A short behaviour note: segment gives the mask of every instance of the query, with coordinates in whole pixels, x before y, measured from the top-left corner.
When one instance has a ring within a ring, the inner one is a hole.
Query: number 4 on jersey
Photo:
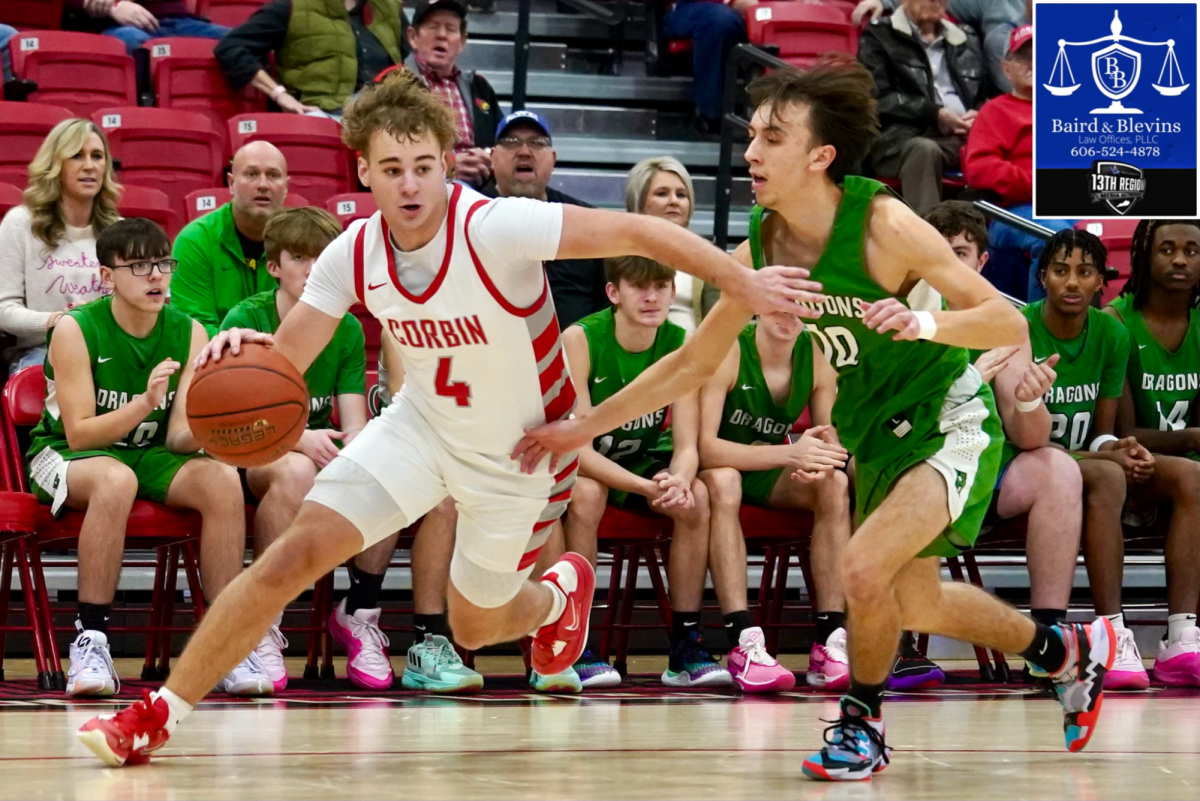
[[[1190,401],[1186,400],[1176,401],[1169,415],[1163,415],[1162,401],[1155,401],[1159,416],[1159,431],[1178,431],[1187,428],[1188,416]]]
[[[439,359],[435,383],[436,392],[440,396],[453,398],[458,407],[469,407],[471,395],[470,385],[461,381],[451,382],[450,378],[453,357],[443,357]]]

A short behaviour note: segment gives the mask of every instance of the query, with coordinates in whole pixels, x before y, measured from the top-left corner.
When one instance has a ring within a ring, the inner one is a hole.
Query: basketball
[[[293,448],[305,430],[309,412],[308,393],[304,379],[288,359],[271,348],[262,345],[242,343],[238,356],[227,351],[218,362],[210,361],[195,372],[187,397],[189,426],[205,452],[222,461],[241,468],[257,467],[271,463]]]

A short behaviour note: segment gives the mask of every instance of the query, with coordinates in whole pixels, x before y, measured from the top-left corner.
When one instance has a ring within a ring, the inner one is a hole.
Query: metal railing
[[[512,91],[512,107],[513,111],[525,109],[526,103],[529,62],[530,36],[530,20],[532,8],[532,0],[519,0],[518,9],[518,22],[514,40],[514,65]],[[563,4],[569,6],[577,11],[612,27],[622,25],[627,18],[629,10],[628,0],[617,0],[610,2],[597,2],[597,0],[558,0]]]

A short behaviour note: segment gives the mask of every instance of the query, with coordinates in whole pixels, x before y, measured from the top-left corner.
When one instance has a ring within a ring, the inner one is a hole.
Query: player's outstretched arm
[[[191,382],[195,371],[195,360],[208,342],[208,334],[206,329],[199,321],[194,321],[188,360],[183,366],[169,417],[165,443],[167,450],[176,453],[193,453],[200,450],[201,444],[193,435],[187,420],[186,404]]]
[[[1038,403],[1031,409],[1028,404],[1035,403],[1052,387],[1057,376],[1054,367],[1060,359],[1057,353],[1040,363],[1034,363],[1030,344],[1027,339],[1014,352],[994,379],[994,392],[1005,433],[1014,446],[1023,450],[1031,450],[1049,445],[1051,429],[1050,415],[1044,403]]]

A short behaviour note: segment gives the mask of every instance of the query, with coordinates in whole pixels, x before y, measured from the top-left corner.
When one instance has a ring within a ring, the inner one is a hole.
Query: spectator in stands
[[[861,34],[858,57],[870,70],[876,82],[881,131],[868,156],[875,174],[886,178],[899,177],[903,199],[920,214],[925,214],[941,200],[942,174],[959,168],[959,151],[982,103],[983,71],[980,44],[973,31],[945,20],[946,0],[906,0],[890,17],[877,19]]]
[[[1154,472],[1146,481],[1129,485],[1129,495],[1142,519],[1170,510],[1166,548],[1168,630],[1158,645],[1154,671],[1156,681],[1175,686],[1200,686],[1200,635],[1196,615],[1200,583],[1200,391],[1197,387],[1200,376],[1200,220],[1141,220],[1135,230],[1131,250],[1131,276],[1120,297],[1104,310],[1123,323],[1131,340],[1130,357],[1122,396],[1118,407],[1116,430],[1119,436],[1133,437],[1154,455]],[[1119,570],[1107,585],[1117,591],[1123,582]],[[1110,564],[1118,569],[1122,562],[1115,557]]]
[[[549,126],[540,115],[530,111],[517,111],[505,117],[496,130],[496,140],[492,155],[495,184],[484,188],[483,193],[498,197],[524,197],[539,200],[587,207],[585,203],[548,185],[557,159]],[[560,326],[564,329],[582,318],[608,307],[603,259],[571,259],[545,262],[545,267]]]
[[[106,635],[111,604],[118,584],[127,520],[136,498],[198,511],[201,516],[201,567],[205,599],[210,602],[241,572],[245,538],[244,510],[236,469],[202,455],[186,419],[187,394],[195,358],[208,340],[203,327],[166,302],[174,264],[167,235],[151,221],[135,218],[114,222],[99,235],[96,246],[102,280],[112,293],[70,311],[60,322],[51,341],[46,369],[51,388],[41,420],[32,432],[28,455],[32,490],[56,513],[64,506],[85,512],[78,543],[78,614],[66,689],[68,695],[113,695],[117,681]],[[216,690],[237,695],[268,695],[273,688],[252,653],[219,682]]]
[[[226,35],[213,51],[230,85],[235,91],[250,85],[270,98],[285,112],[340,117],[345,101],[387,67],[402,63],[405,51],[401,0],[344,0],[344,6],[324,0],[269,0],[241,25]],[[268,71],[270,54],[282,82],[276,82]]]
[[[283,206],[288,187],[287,160],[276,147],[264,140],[245,144],[234,156],[227,179],[232,192],[231,201],[214,211],[189,223],[176,238],[173,254],[180,264],[172,292],[172,303],[205,326],[211,337],[218,331],[221,322],[234,306],[254,295],[277,288],[277,281],[266,268],[264,234],[267,220]]]
[[[110,146],[102,130],[89,120],[71,119],[59,123],[49,133],[29,165],[29,181],[21,205],[12,208],[0,223],[0,329],[16,338],[16,343],[3,354],[12,371],[44,362],[48,333],[69,308],[97,298],[109,291],[102,282],[96,255],[96,236],[119,219],[116,203],[121,189],[113,176]]]
[[[153,38],[164,37],[187,37],[220,39],[231,30],[227,27],[213,23],[190,10],[190,4],[184,0],[83,0],[66,0],[66,27],[71,29],[94,30],[121,40],[131,55],[146,42]]]
[[[719,133],[723,98],[725,65],[729,52],[738,44],[746,41],[747,33],[742,13],[756,4],[757,0],[678,0],[669,4],[663,20],[663,34],[670,39],[688,39],[692,41],[693,61],[693,93],[697,114],[694,122],[698,132],[705,137]]]
[[[424,80],[425,84],[453,110],[458,134],[454,150],[456,157],[454,177],[474,187],[482,187],[489,181],[492,168],[490,149],[499,136],[496,132],[501,121],[502,111],[494,89],[481,73],[460,70],[456,62],[467,44],[467,7],[456,0],[418,0],[408,32],[412,53],[405,61],[405,66]]]
[[[962,165],[965,180],[971,188],[995,193],[1000,204],[1019,216],[1032,220],[1032,125],[1032,103],[1033,85],[1032,64],[1033,30],[1031,24],[1012,29],[1008,51],[1002,66],[1012,85],[1011,92],[988,101],[981,109],[967,138]],[[1035,271],[1045,240],[996,221],[991,227],[992,246],[1029,252],[1032,261],[1029,278],[1027,300],[1034,301],[1045,296]],[[1036,222],[1054,231],[1071,228],[1073,220],[1037,220]]]

